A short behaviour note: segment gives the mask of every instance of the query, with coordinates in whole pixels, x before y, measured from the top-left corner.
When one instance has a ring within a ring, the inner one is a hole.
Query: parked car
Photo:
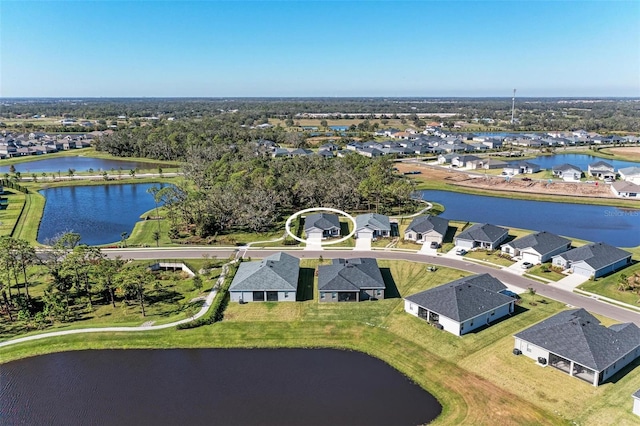
[[[533,179],[526,177],[521,179],[523,180],[521,181],[530,181]]]
[[[534,266],[532,263],[528,262],[523,262],[521,266],[523,270],[524,269],[529,269]]]
[[[436,242],[434,241],[430,243],[430,247],[431,249],[435,249],[439,248],[439,244]]]
[[[462,249],[457,249],[455,253],[457,255],[463,256],[463,255],[467,254],[467,250],[460,248]]]

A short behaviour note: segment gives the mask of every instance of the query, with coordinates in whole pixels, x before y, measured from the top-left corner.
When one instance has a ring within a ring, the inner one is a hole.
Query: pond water
[[[135,224],[143,213],[156,207],[153,196],[146,192],[151,186],[162,186],[162,184],[121,184],[86,186],[56,187],[39,191],[46,199],[45,209],[38,232],[37,241],[42,243],[64,232],[72,231],[80,234],[82,238],[81,242],[90,245],[98,245],[112,243],[120,241],[122,232],[131,233]]]
[[[620,209],[616,207],[522,200],[465,194],[445,191],[422,191],[422,199],[445,205],[445,211],[442,216],[448,219],[475,222],[485,222],[510,227],[521,228],[538,231],[546,231],[565,236],[596,242],[603,242],[620,247],[635,247],[640,245],[640,210]]]
[[[0,423],[8,424],[86,425],[90,424],[121,425],[194,425],[198,424],[241,425],[410,425],[428,423],[440,414],[442,408],[436,399],[383,362],[360,353],[321,349],[181,349],[177,350],[114,350],[69,352],[40,356],[7,363],[0,369]]]
[[[15,169],[24,175],[36,172],[46,172],[48,173],[60,171],[62,175],[66,175],[69,169],[73,169],[76,171],[88,171],[90,168],[97,172],[107,171],[109,172],[113,169],[115,173],[121,168],[126,174],[130,169],[147,170],[155,170],[157,171],[159,164],[109,159],[103,159],[80,156],[72,156],[68,157],[40,158],[32,161],[14,164]],[[10,169],[10,165],[2,165],[0,168],[0,174],[8,173]]]
[[[567,163],[578,167],[586,173],[588,169],[588,165],[599,161],[603,161],[613,166],[616,171],[621,168],[630,167],[640,167],[640,163],[631,161],[611,160],[604,158],[597,157],[585,154],[554,154],[556,155],[540,156],[527,161],[540,165],[542,169],[551,169],[555,166]],[[516,160],[514,161],[509,161],[509,163],[516,164],[522,160]]]

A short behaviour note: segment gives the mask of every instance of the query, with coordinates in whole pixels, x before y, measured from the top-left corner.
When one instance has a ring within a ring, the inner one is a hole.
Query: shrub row
[[[222,320],[230,299],[228,290],[237,269],[237,265],[230,265],[227,275],[221,287],[218,291],[211,306],[206,314],[196,320],[180,324],[177,327],[178,330],[195,328],[200,326],[213,324]]]

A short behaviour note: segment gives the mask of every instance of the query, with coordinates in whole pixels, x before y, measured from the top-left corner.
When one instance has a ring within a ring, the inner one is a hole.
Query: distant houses
[[[404,308],[407,313],[423,319],[433,325],[457,336],[463,335],[477,329],[488,325],[514,312],[515,299],[503,293],[507,288],[501,281],[488,274],[481,274],[459,279],[443,285],[409,296],[405,298]]]
[[[541,169],[539,165],[537,164],[525,161],[523,161],[516,164],[506,166],[503,170],[505,174],[510,176],[520,174],[531,174],[539,172]]]
[[[386,286],[376,260],[372,258],[339,259],[333,259],[331,265],[319,265],[318,270],[318,289],[320,302],[354,302],[370,300],[384,299]]]
[[[601,325],[598,319],[583,309],[575,309],[561,312],[515,335],[514,354],[523,354],[543,366],[548,365],[591,384],[597,387],[640,356],[640,330],[634,323],[617,324],[607,327]]]

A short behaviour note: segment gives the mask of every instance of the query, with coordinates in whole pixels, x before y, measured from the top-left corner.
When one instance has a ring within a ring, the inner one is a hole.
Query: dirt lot
[[[515,192],[522,192],[539,194],[607,198],[615,198],[608,186],[601,182],[593,183],[569,183],[558,181],[554,181],[549,185],[546,180],[523,181],[520,177],[507,181],[503,177],[478,175],[446,169],[434,168],[413,163],[395,163],[400,173],[420,170],[421,174],[411,175],[417,180],[441,180],[450,184],[481,189]]]
[[[610,148],[602,150],[602,152],[607,153],[614,154],[625,158],[631,161],[640,161],[640,147],[620,147],[616,148]]]

